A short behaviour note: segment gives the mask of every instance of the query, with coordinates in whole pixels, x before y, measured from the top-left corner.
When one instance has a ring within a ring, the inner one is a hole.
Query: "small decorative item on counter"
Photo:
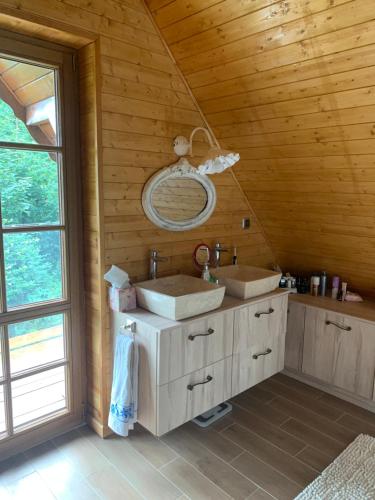
[[[327,281],[327,275],[325,271],[322,271],[320,278],[320,295],[324,297],[326,295]]]
[[[348,291],[346,292],[345,301],[352,302],[363,302],[363,298],[357,293],[356,293]]]
[[[318,296],[320,280],[320,276],[312,276],[311,280],[312,286],[312,295],[314,296]]]
[[[332,299],[336,300],[338,297],[339,287],[340,279],[338,276],[334,276],[332,280]]]
[[[131,285],[128,274],[124,271],[116,266],[112,266],[110,270],[104,275],[104,279],[112,284],[109,290],[109,302],[112,310],[118,312],[124,312],[132,310],[136,308],[136,293],[135,288]]]
[[[296,279],[287,272],[286,275],[281,277],[279,284],[279,288],[288,288],[291,293],[297,293],[296,284]]]
[[[292,293],[297,293],[296,282],[296,278],[290,276],[286,279],[288,280],[288,285],[287,287],[291,294]]]
[[[279,286],[281,288],[287,288],[287,278],[284,276],[283,275],[280,279]]]

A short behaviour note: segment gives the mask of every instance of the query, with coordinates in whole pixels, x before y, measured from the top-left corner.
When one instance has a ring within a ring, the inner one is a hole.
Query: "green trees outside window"
[[[0,153],[0,191],[2,222],[3,228],[27,225],[53,225],[60,223],[59,190],[59,172],[56,153],[44,152],[1,148]],[[7,301],[8,307],[13,307],[62,297],[61,257],[60,231],[26,231],[25,232],[4,234],[4,248]],[[24,123],[16,118],[11,108],[4,102],[0,100],[0,140],[4,141],[36,144]],[[41,319],[41,326],[52,326],[55,317]]]

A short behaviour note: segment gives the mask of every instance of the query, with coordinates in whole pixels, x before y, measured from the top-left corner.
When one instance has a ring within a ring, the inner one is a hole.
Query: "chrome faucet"
[[[158,262],[163,262],[167,260],[167,258],[165,257],[160,257],[157,250],[152,248],[150,256],[150,263],[149,278],[152,279],[157,279]]]
[[[215,245],[214,250],[215,266],[218,267],[220,266],[221,254],[223,252],[228,252],[228,249],[224,247],[223,248],[219,242],[218,241]]]

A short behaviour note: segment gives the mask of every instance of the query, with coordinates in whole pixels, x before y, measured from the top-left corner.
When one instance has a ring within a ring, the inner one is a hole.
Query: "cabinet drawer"
[[[252,352],[260,350],[273,343],[273,339],[281,335],[285,338],[287,314],[287,307],[288,295],[283,296],[267,300],[236,311],[234,325],[234,344],[233,349],[234,353],[240,353],[250,351]]]
[[[182,377],[187,374],[209,365],[226,357],[232,355],[233,333],[233,311],[228,311],[215,314],[199,319],[191,321],[180,327],[161,332],[159,343],[159,354],[158,385],[162,385]]]
[[[158,388],[157,423],[157,435],[161,435],[219,404],[231,397],[231,376],[232,358],[228,357],[220,361]]]
[[[375,361],[375,333],[373,324],[358,320],[358,319],[324,310],[306,307],[303,359],[302,372],[325,382],[368,399],[372,399],[374,383]]]
[[[251,349],[233,355],[232,374],[232,394],[233,396],[242,392],[284,369],[285,337],[285,333],[280,333],[271,339],[266,337],[262,340],[258,338]]]

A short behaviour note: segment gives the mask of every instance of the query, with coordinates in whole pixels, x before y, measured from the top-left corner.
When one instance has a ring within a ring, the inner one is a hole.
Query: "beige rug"
[[[297,496],[295,500],[375,500],[375,438],[361,434],[322,472],[322,474],[303,490],[303,492]]]

